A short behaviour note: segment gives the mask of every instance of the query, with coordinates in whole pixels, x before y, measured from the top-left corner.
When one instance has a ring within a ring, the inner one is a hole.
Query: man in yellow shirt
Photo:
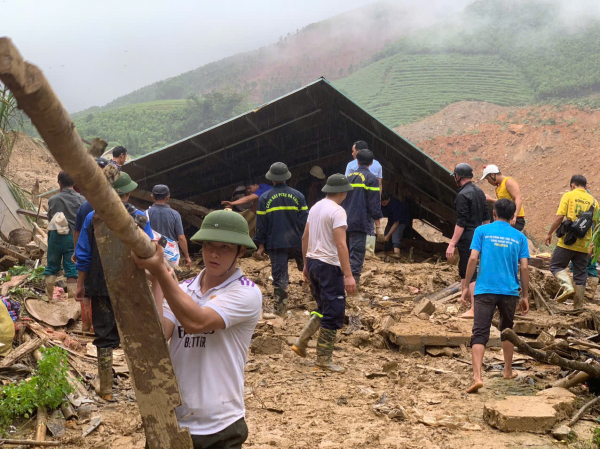
[[[492,198],[490,195],[486,194],[487,201],[493,204],[500,199],[508,199],[514,202],[516,206],[516,210],[515,214],[510,221],[510,225],[522,233],[525,226],[525,215],[523,207],[523,200],[518,183],[512,178],[502,174],[496,165],[485,165],[481,180],[486,179],[496,190],[496,199]]]
[[[557,298],[557,302],[564,302],[568,298],[574,295],[574,309],[580,308],[583,304],[587,277],[588,254],[593,250],[589,244],[592,237],[592,228],[590,228],[584,238],[577,239],[570,245],[565,244],[565,236],[561,237],[553,253],[550,263],[550,270],[560,283],[563,290],[562,294]],[[553,234],[563,222],[565,218],[574,222],[580,214],[587,211],[593,206],[598,211],[598,202],[586,191],[587,181],[583,175],[573,175],[570,181],[571,191],[564,194],[562,198],[554,221],[551,226],[545,241],[548,246],[551,242]],[[573,279],[575,283],[575,288],[570,277],[568,266],[571,261],[573,265]]]

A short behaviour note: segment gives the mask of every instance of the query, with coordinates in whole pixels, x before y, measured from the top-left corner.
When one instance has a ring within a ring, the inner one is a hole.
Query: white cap
[[[484,167],[483,175],[481,179],[481,180],[485,179],[489,174],[495,174],[500,173],[500,171],[496,165],[487,165],[485,166]]]
[[[315,177],[319,179],[325,179],[326,177],[321,167],[319,166],[312,166],[310,170],[310,174]]]

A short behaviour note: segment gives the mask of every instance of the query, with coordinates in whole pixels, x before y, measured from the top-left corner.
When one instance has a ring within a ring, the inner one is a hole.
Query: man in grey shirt
[[[174,241],[178,242],[181,253],[187,266],[191,267],[191,260],[189,256],[187,242],[183,229],[182,220],[180,214],[174,210],[167,204],[170,198],[170,192],[168,186],[159,184],[153,187],[152,192],[152,196],[154,203],[152,207],[148,210],[148,214],[151,228],[162,235]]]
[[[73,232],[77,212],[80,206],[86,201],[84,197],[73,189],[74,183],[72,179],[65,171],[61,171],[58,176],[58,180],[60,191],[58,194],[50,198],[48,202],[49,207],[48,216],[49,222],[59,211],[64,214],[69,226],[69,230],[68,234],[62,235],[55,230],[50,230],[48,238],[47,263],[44,273],[47,295],[48,299],[52,299],[56,277],[62,266],[67,282],[67,291],[69,297],[73,297],[78,275],[75,265],[72,261],[72,256],[74,251]]]

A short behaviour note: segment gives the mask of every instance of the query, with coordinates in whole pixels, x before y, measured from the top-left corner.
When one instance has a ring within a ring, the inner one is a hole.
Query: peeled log
[[[543,351],[534,349],[518,337],[516,333],[511,329],[505,329],[502,333],[502,335],[523,353],[542,363],[553,365],[568,369],[581,371],[586,373],[595,378],[600,378],[600,366],[577,361],[569,360],[561,357],[557,354],[551,351]]]
[[[155,251],[155,246],[146,235],[142,233],[126,210],[118,196],[88,152],[68,114],[39,68],[24,61],[18,51],[9,38],[0,38],[0,80],[10,89],[17,101],[18,107],[28,115],[58,163],[73,179],[80,190],[112,232],[117,237],[138,256],[145,258],[151,257]]]

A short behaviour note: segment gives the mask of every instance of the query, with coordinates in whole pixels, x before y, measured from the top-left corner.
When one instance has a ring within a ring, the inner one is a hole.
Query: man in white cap
[[[496,199],[492,198],[490,195],[486,194],[487,201],[493,204],[500,199],[508,199],[514,202],[516,206],[516,213],[510,221],[511,226],[522,232],[525,226],[525,215],[523,207],[523,200],[518,183],[512,177],[504,176],[496,165],[485,165],[481,180],[486,179],[496,190]]]

